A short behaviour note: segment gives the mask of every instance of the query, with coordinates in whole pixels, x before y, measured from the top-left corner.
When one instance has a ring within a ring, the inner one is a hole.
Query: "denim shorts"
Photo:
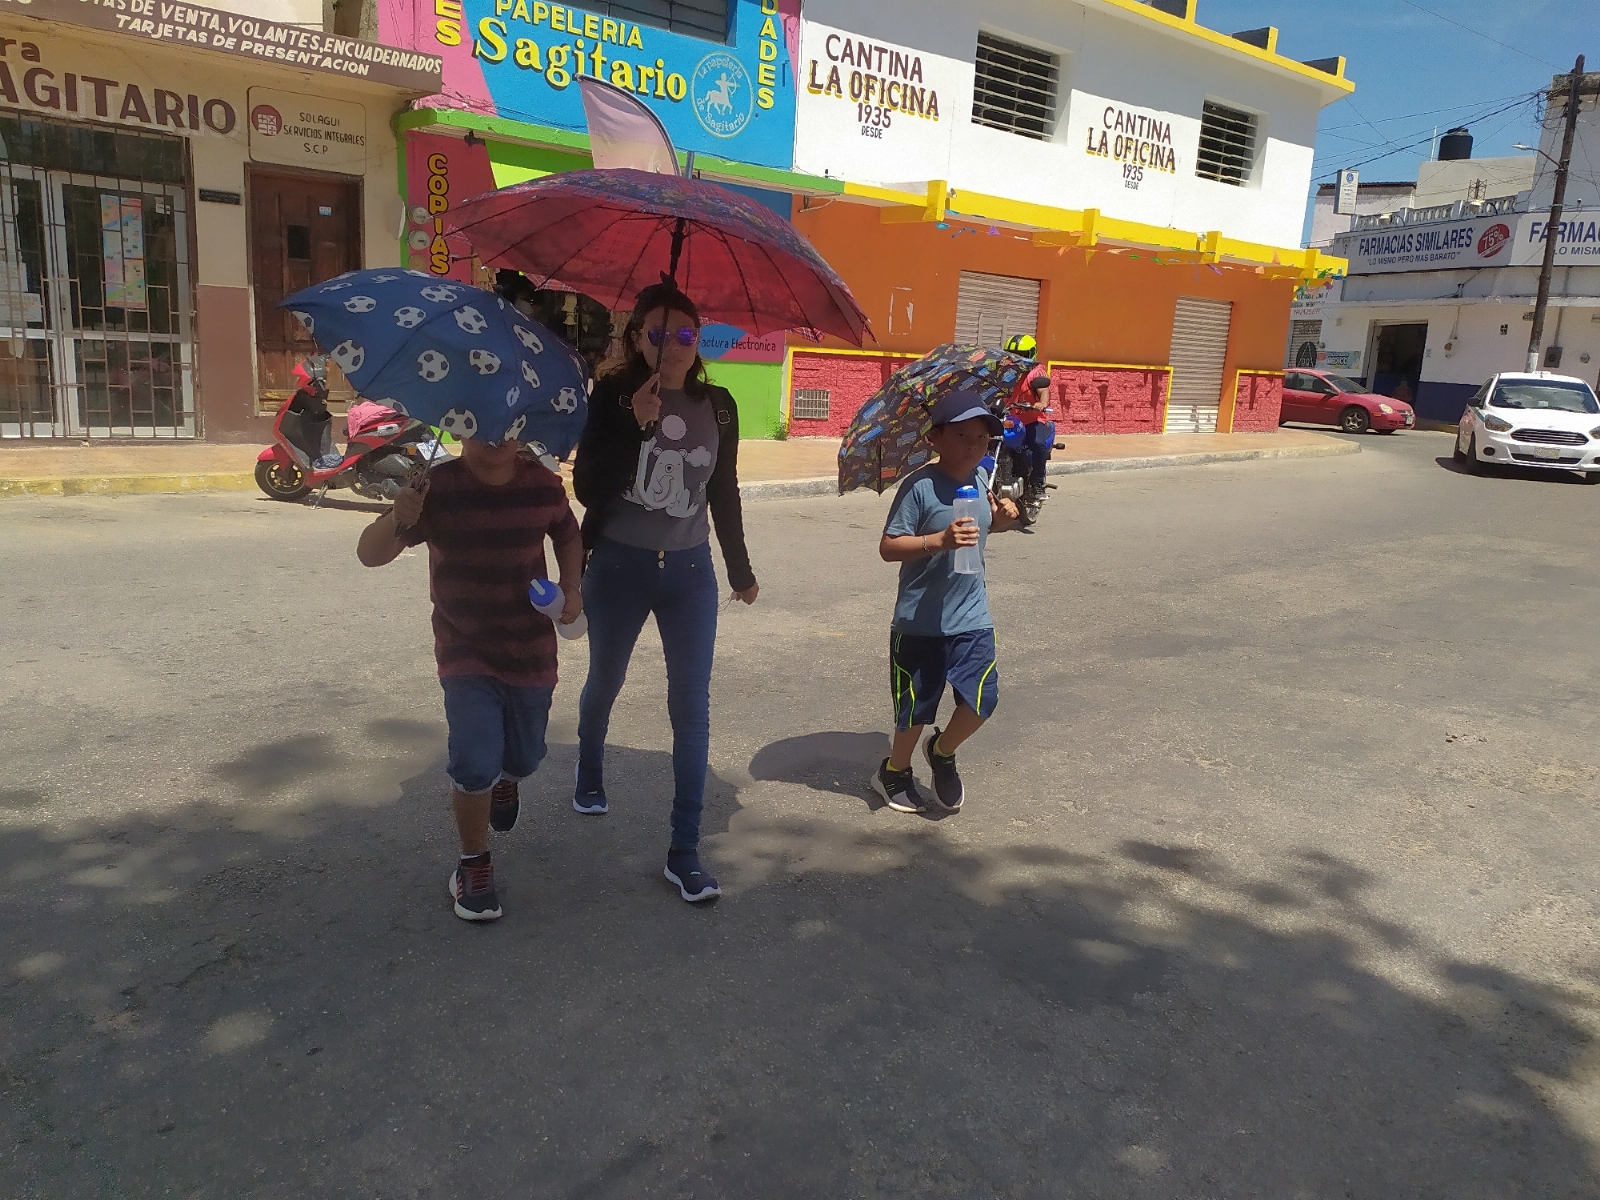
[[[947,683],[958,699],[986,720],[998,706],[999,678],[993,629],[983,629],[953,635],[922,636],[892,632],[890,652],[891,684],[897,729],[902,730],[934,722]]]
[[[546,729],[554,689],[541,687],[513,687],[486,675],[449,676],[441,678],[448,729],[448,775],[459,790],[469,795],[487,794],[500,779],[522,780],[533,774],[546,754]]]

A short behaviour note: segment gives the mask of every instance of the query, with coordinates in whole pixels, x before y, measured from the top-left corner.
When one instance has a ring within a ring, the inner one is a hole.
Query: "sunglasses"
[[[700,331],[692,327],[682,327],[670,335],[663,329],[657,327],[646,330],[646,336],[652,346],[660,347],[665,339],[669,336],[673,336],[680,346],[687,347],[695,345],[699,341]]]

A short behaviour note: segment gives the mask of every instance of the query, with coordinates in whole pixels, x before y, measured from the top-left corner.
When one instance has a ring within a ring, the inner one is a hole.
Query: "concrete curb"
[[[0,479],[0,498],[28,496],[45,497],[233,491],[248,491],[256,488],[253,472],[121,474]],[[1211,451],[1131,458],[1052,462],[1048,474],[1056,475],[1213,464],[1257,460],[1325,457],[1360,453],[1360,445],[1330,437],[1320,444]],[[755,481],[741,484],[741,496],[748,501],[796,498],[836,494],[838,486],[835,476],[802,479]]]
[[[256,488],[253,472],[213,472],[209,473],[181,473],[51,477],[0,479],[0,497],[50,497],[94,495],[179,493],[250,490]]]
[[[1329,437],[1322,444],[1213,451],[1116,459],[1051,462],[1048,475],[1058,475],[1215,464],[1258,460],[1314,458],[1340,456],[1361,453],[1359,444]],[[795,498],[837,494],[836,477],[817,478],[740,483],[741,497],[747,501]]]

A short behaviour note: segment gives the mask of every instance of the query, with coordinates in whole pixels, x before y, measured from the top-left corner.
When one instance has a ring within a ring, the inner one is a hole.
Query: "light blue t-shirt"
[[[954,569],[954,552],[943,551],[901,563],[898,595],[891,628],[898,632],[920,636],[946,636],[994,627],[987,603],[983,569],[975,574],[957,574]],[[975,486],[983,496],[988,482],[978,470],[969,479],[957,481],[932,464],[918,469],[903,480],[894,497],[884,533],[892,537],[942,533],[955,519],[954,504],[958,487]],[[985,546],[993,515],[985,504],[978,514],[980,555]]]

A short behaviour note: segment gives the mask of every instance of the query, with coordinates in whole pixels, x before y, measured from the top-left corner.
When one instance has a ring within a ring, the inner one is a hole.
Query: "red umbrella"
[[[788,221],[746,196],[706,181],[628,169],[574,171],[548,176],[473,198],[453,211],[453,228],[465,236],[485,265],[520,270],[538,285],[581,292],[615,310],[627,308],[641,288],[670,277],[692,296],[705,320],[733,325],[753,335],[789,329],[833,334],[860,347],[870,332],[868,320],[843,281]]]

